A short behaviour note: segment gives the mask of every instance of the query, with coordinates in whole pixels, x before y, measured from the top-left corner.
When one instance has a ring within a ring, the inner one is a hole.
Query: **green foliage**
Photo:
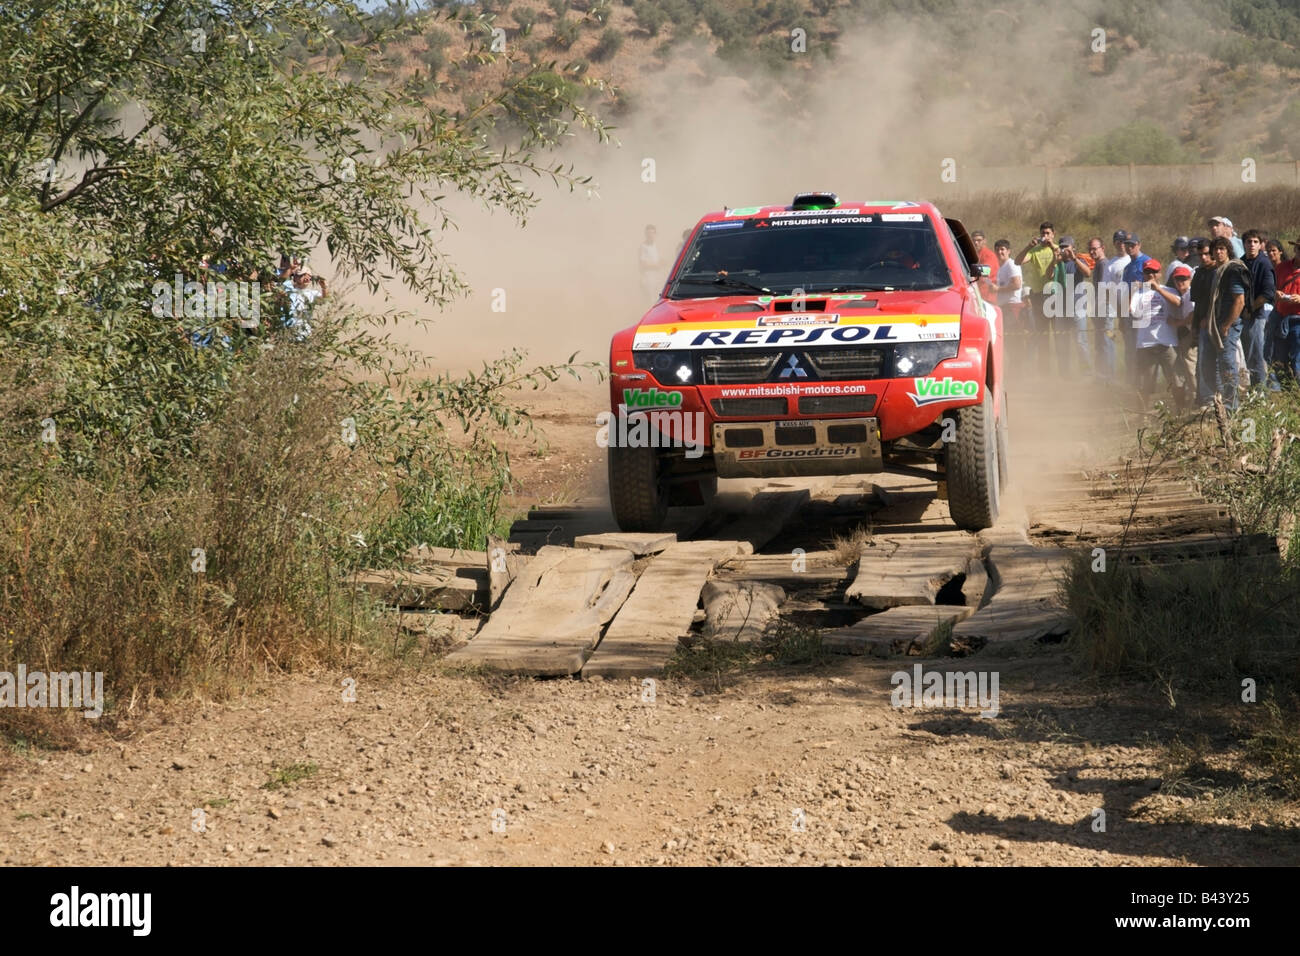
[[[623,45],[624,38],[617,28],[607,27],[602,33],[597,43],[591,52],[591,58],[598,62],[604,62],[612,58]]]
[[[554,30],[550,40],[551,45],[561,50],[569,50],[581,35],[582,29],[581,22],[564,17],[556,21],[554,25]]]
[[[648,33],[649,37],[656,37],[669,19],[669,15],[660,4],[651,0],[637,0],[634,6],[634,11],[637,24]]]
[[[371,17],[349,4],[178,1],[144,6],[104,0],[57,5],[25,0],[8,4],[0,26],[0,436],[0,632],[14,637],[0,648],[0,669],[17,661],[104,671],[109,694],[125,699],[208,685],[263,667],[293,668],[349,647],[367,626],[367,607],[344,584],[341,574],[367,560],[389,560],[416,540],[477,547],[496,522],[509,467],[493,436],[528,427],[515,393],[575,370],[561,365],[527,371],[518,352],[463,378],[426,375],[427,358],[396,348],[385,328],[394,315],[367,316],[327,301],[315,306],[312,335],[298,342],[277,321],[282,298],[273,266],[281,251],[299,257],[324,246],[314,270],[358,279],[374,291],[390,276],[436,307],[465,289],[437,246],[439,231],[452,225],[444,199],[450,190],[522,219],[537,201],[523,177],[542,176],[569,187],[587,181],[539,156],[578,126],[604,137],[603,126],[576,101],[586,88],[514,55],[490,53],[490,24],[472,8],[455,4],[439,14],[470,61],[499,67],[473,110],[454,112],[426,104],[417,85],[391,83],[382,72],[385,53],[421,43],[440,51],[450,36],[395,1]],[[159,299],[175,280],[199,281],[202,259],[225,270],[221,281],[261,284],[248,303],[264,334],[246,342],[231,318]],[[301,70],[285,53],[307,48],[321,68]]]
[[[1174,164],[1193,161],[1188,152],[1173,136],[1152,121],[1138,120],[1086,140],[1081,146],[1074,162],[1084,165],[1163,164]]]

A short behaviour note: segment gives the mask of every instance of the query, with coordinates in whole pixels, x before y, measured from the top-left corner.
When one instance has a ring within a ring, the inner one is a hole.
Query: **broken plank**
[[[535,560],[522,570],[499,607],[472,642],[447,657],[447,661],[476,664],[498,670],[536,676],[562,676],[578,672],[600,637],[601,628],[614,614],[636,582],[631,567],[634,558],[628,551],[551,548],[543,548]]]
[[[998,587],[987,605],[954,627],[950,646],[957,652],[973,652],[991,643],[1038,640],[1065,635],[1073,625],[1073,619],[1061,602],[1059,588],[1072,557],[1069,552],[1053,548],[1036,548],[1030,545],[992,547],[985,560]]]
[[[705,581],[719,563],[748,549],[748,543],[730,541],[678,542],[650,560],[631,595],[618,612],[596,650],[581,671],[584,677],[637,677],[658,674],[676,649],[679,637],[689,632]]]
[[[628,533],[613,532],[607,533],[582,535],[575,538],[574,543],[575,548],[609,549],[609,548],[626,550],[638,557],[659,553],[677,541],[677,535],[673,533]]]
[[[975,537],[967,532],[955,531],[928,535],[874,536],[871,542],[862,549],[854,579],[846,590],[846,599],[879,609],[906,605],[933,605],[939,589],[956,575],[966,573],[969,559],[978,555],[979,546]]]
[[[824,631],[822,635],[822,649],[833,653],[887,656],[894,654],[906,654],[924,647],[940,629],[965,619],[975,611],[973,607],[945,606],[898,606],[870,616],[850,626]]]

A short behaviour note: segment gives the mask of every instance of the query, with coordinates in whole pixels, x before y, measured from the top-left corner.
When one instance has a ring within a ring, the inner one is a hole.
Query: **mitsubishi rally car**
[[[611,346],[611,408],[607,434],[610,499],[618,526],[627,532],[661,529],[669,506],[707,503],[720,477],[809,476],[901,471],[933,479],[957,526],[974,531],[994,524],[1006,475],[1007,424],[1001,312],[978,296],[977,280],[986,273],[964,226],[927,203],[899,201],[841,202],[833,193],[804,193],[788,205],[726,209],[705,215],[686,240],[657,303],[633,326],[614,334]]]

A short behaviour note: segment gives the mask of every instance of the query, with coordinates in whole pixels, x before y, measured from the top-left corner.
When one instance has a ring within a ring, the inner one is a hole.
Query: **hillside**
[[[378,20],[406,24],[408,38],[392,43],[386,60],[394,79],[421,84],[427,96],[443,105],[471,105],[514,64],[555,63],[556,82],[591,84],[591,104],[616,119],[649,113],[662,120],[664,83],[693,75],[700,94],[722,79],[738,79],[768,103],[773,117],[804,118],[829,105],[848,120],[847,110],[908,100],[930,111],[942,106],[947,147],[989,166],[1016,156],[1051,163],[1165,163],[1253,157],[1259,161],[1300,160],[1300,104],[1284,95],[1300,77],[1300,13],[1278,0],[1213,2],[1194,0],[1166,10],[1128,0],[1097,0],[1041,16],[1041,5],[1014,0],[992,8],[959,0],[678,0],[619,2],[604,0],[482,0],[475,5],[439,3],[410,15],[393,3]],[[458,18],[479,11],[499,30],[496,62],[483,62],[487,38],[466,30]],[[842,86],[846,72],[862,79],[845,91]]]

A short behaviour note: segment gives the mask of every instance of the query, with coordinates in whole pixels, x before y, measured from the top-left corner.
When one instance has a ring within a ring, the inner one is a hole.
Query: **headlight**
[[[651,372],[660,383],[681,385],[692,384],[696,377],[694,357],[690,351],[678,350],[643,350],[634,352],[635,368]]]
[[[959,339],[930,342],[904,343],[894,347],[894,377],[916,377],[928,375],[940,361],[956,357],[959,349]]]

